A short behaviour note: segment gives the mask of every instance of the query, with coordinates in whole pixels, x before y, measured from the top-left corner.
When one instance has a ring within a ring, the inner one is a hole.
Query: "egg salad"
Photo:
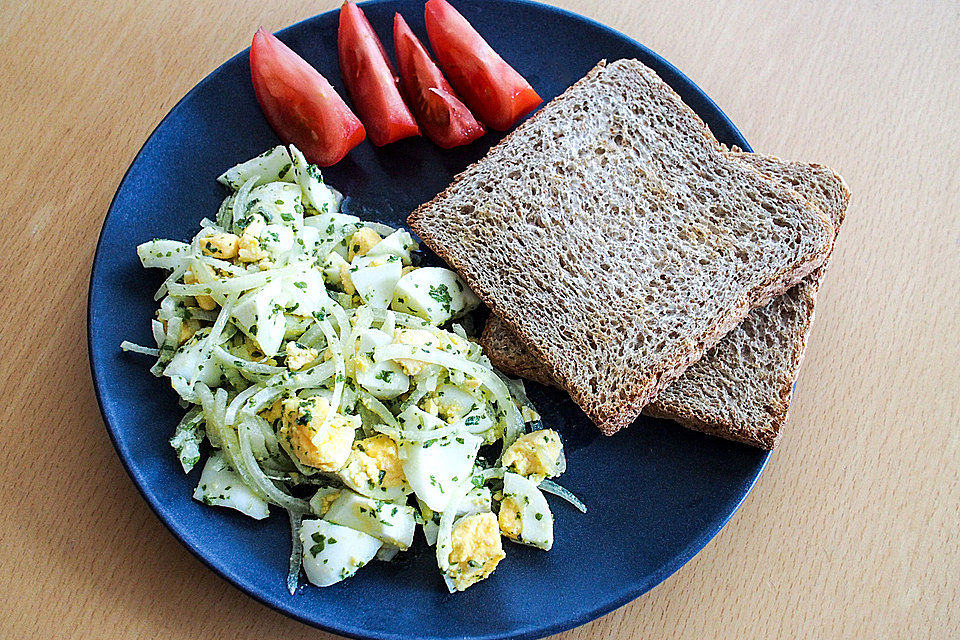
[[[123,342],[121,348],[157,357],[151,373],[166,378],[187,409],[170,442],[187,474],[207,455],[193,497],[203,504],[230,508],[257,520],[269,517],[270,505],[287,511],[294,532],[287,587],[294,594],[302,571],[310,583],[326,587],[353,576],[363,565],[434,547],[440,574],[452,593],[489,577],[506,555],[503,539],[548,550],[553,545],[553,517],[543,492],[559,495],[585,511],[576,497],[550,480],[566,467],[560,434],[543,426],[520,381],[508,379],[495,370],[465,328],[479,300],[456,273],[446,268],[419,266],[418,246],[409,233],[341,212],[342,198],[295,147],[278,147],[226,171],[218,180],[230,190],[214,220],[204,219],[192,241],[152,240],[136,249],[143,266],[169,272],[156,294],[160,306],[151,325],[156,348]]]

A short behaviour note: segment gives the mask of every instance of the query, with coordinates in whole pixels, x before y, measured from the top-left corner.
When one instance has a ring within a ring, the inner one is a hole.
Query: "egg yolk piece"
[[[382,434],[354,442],[345,464],[340,472],[340,476],[352,488],[363,494],[373,494],[376,498],[378,492],[395,491],[406,486],[406,478],[399,458],[397,444],[389,437]]]
[[[509,468],[518,474],[538,481],[544,478],[557,476],[562,470],[560,463],[562,452],[562,443],[558,433],[550,428],[521,435],[504,453],[502,463],[505,468]]]
[[[501,560],[505,558],[496,515],[490,512],[463,517],[454,527],[452,532],[448,574],[453,581],[456,589],[461,591],[491,575]]]
[[[331,409],[328,401],[319,395],[303,399],[290,398],[283,400],[283,421],[280,431],[280,436],[285,439],[296,456],[303,465],[327,471],[334,472],[343,467],[349,457],[356,430],[360,425],[360,416],[344,416],[336,412],[324,426],[325,418]]]
[[[522,518],[520,506],[513,496],[508,496],[501,502],[498,520],[499,524],[499,528],[503,535],[513,540],[520,541],[522,534]]]

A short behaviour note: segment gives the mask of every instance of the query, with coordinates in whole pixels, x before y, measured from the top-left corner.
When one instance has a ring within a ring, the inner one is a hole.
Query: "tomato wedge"
[[[350,2],[344,2],[340,10],[338,44],[341,73],[352,101],[367,129],[371,141],[378,147],[407,137],[419,135],[419,129],[413,116],[401,97],[397,84],[397,79],[383,46],[361,9]]]
[[[330,166],[342,159],[351,149],[364,140],[366,134],[363,125],[325,78],[308,63],[269,32],[261,28],[254,35],[250,55],[251,74],[256,97],[270,125],[283,141],[297,146],[311,162],[323,166]]]
[[[476,116],[489,127],[503,131],[508,130],[521,118],[541,104],[542,99],[525,79],[498,55],[461,14],[445,0],[427,0],[425,8],[425,18],[428,37],[440,66],[455,89]]]
[[[403,94],[414,113],[423,132],[437,145],[446,149],[470,143],[483,135],[485,130],[462,101],[455,95],[452,88],[401,15],[396,12],[394,20],[394,39],[400,75],[400,84]]]

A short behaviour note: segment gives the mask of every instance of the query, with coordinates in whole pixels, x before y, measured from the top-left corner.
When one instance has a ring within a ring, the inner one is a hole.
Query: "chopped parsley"
[[[429,291],[429,296],[437,302],[442,305],[445,311],[450,312],[452,300],[448,287],[445,284],[435,285],[436,286],[431,285]]]
[[[315,544],[310,547],[309,552],[311,555],[315,557],[324,550],[327,540],[326,536],[318,532],[314,532],[311,537]],[[330,539],[330,543],[335,543],[335,539]]]

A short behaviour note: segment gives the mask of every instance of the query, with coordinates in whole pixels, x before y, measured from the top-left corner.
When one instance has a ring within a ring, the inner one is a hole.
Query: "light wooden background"
[[[560,4],[626,32],[670,59],[713,97],[759,151],[832,165],[844,175],[855,194],[824,289],[788,432],[754,491],[721,534],[685,567],[648,595],[595,622],[561,635],[565,640],[611,638],[955,638],[960,636],[960,476],[960,3],[934,2],[763,0],[682,0],[674,2],[560,0]],[[0,415],[0,638],[330,638],[261,606],[214,575],[180,546],[148,509],[123,471],[104,430],[90,382],[85,341],[86,288],[98,229],[121,176],[152,128],[188,89],[247,43],[258,24],[274,30],[334,6],[334,1],[230,2],[0,0],[0,371],[3,399]]]

